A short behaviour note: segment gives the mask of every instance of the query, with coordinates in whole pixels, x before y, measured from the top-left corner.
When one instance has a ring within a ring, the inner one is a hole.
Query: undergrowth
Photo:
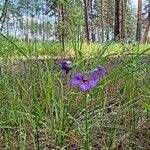
[[[61,59],[55,59],[51,58],[42,60],[39,59],[31,60],[28,54],[28,47],[24,46],[20,41],[14,44],[9,41],[3,40],[1,46],[1,55],[0,104],[0,149],[69,149],[67,150],[88,149],[115,150],[119,149],[130,150],[128,149],[144,150],[148,150],[150,146],[150,134],[149,130],[150,124],[150,84],[150,64],[149,55],[146,55],[150,50],[141,45],[127,45],[123,43],[118,44],[110,43],[110,45],[97,46],[96,50],[89,57],[69,58],[72,63],[72,71],[67,75],[65,75],[60,68]],[[74,73],[83,71],[88,74],[91,69],[96,67],[97,65],[101,65],[105,67],[108,73],[102,78],[100,80],[95,88],[83,93],[77,88],[71,86],[69,81]],[[27,60],[16,59],[13,62],[11,58],[17,55],[27,57]],[[94,44],[88,45],[83,45],[83,50],[92,48]],[[133,55],[131,53],[135,47],[140,47],[138,52]],[[112,56],[108,51],[112,50],[115,54]],[[119,47],[123,48],[118,53]],[[38,47],[33,52],[38,52]],[[46,50],[50,50],[48,46]],[[30,50],[32,53],[33,47]]]

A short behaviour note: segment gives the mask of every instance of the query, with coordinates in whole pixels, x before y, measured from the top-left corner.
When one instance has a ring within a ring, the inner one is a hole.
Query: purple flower
[[[72,63],[68,60],[63,60],[65,61],[61,62],[61,68],[67,75],[71,69],[71,67],[69,65]]]
[[[90,79],[89,77],[82,73],[76,73],[70,81],[70,83],[74,86],[79,86],[82,92],[83,90],[84,92],[96,86],[96,82],[95,81]]]
[[[97,66],[96,69],[95,69],[90,72],[91,76],[91,80],[96,81],[97,82],[101,77],[105,75],[106,71],[106,69],[105,68],[101,66]]]

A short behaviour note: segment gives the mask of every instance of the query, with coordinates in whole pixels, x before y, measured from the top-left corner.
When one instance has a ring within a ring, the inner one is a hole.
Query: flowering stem
[[[85,150],[89,150],[90,149],[89,146],[89,131],[88,127],[89,129],[88,122],[88,110],[87,101],[89,96],[90,95],[86,94],[85,99],[85,136],[84,140],[85,138],[84,145],[85,147],[84,148]]]

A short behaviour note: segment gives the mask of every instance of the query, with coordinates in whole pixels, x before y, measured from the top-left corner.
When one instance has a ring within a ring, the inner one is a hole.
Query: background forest
[[[150,46],[150,0],[0,0],[0,149],[5,150],[150,150]]]
[[[0,29],[5,35],[20,39],[27,41],[31,40],[54,41],[69,42],[73,39],[78,37],[83,40],[87,39],[85,40],[92,42],[105,42],[117,37],[127,42],[135,40],[148,40],[148,37],[145,37],[144,31],[149,31],[149,14],[150,4],[149,0],[138,0],[138,6],[136,7],[132,1],[126,0],[82,0],[46,0],[31,1],[23,0],[7,0],[0,2],[0,7],[1,13],[0,20],[1,24]]]

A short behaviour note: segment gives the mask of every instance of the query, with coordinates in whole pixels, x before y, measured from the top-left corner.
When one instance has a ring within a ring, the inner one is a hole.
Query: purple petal
[[[83,90],[84,92],[90,89],[91,88],[95,87],[96,86],[96,82],[95,81],[90,79],[89,77],[82,73],[76,73],[70,81],[71,84],[75,86],[79,86],[82,92]]]
[[[92,89],[93,88],[96,86],[96,81],[94,81],[90,79],[89,81],[89,85]]]
[[[64,60],[65,63],[70,64],[71,64],[71,61],[69,60]]]
[[[93,70],[90,72],[91,76],[91,80],[95,81],[96,83],[100,78],[100,77],[104,76],[106,72],[106,69],[105,68],[101,66],[97,66],[95,70]]]
[[[84,92],[88,90],[89,88],[90,90],[90,88],[89,84],[88,84],[82,83],[84,84],[80,84],[79,86],[82,92],[83,90]]]
[[[61,68],[66,74],[70,72],[69,71],[71,70],[71,67],[69,65],[71,62],[68,60],[63,60],[65,61],[61,62]]]
[[[96,82],[92,80],[89,80],[88,83],[85,83],[79,84],[79,86],[82,92],[83,90],[84,92],[90,89],[95,87],[96,86]]]
[[[98,81],[100,77],[99,77],[98,73],[97,73],[93,70],[91,71],[91,75],[90,79],[96,82]]]
[[[70,81],[71,84],[75,86],[76,85],[80,85],[78,84],[82,83],[82,79],[81,78],[85,75],[82,73],[76,73],[72,78]]]
[[[101,66],[97,66],[97,69],[100,77],[104,76],[106,72],[106,69],[105,68]]]
[[[67,75],[71,69],[72,68],[67,67],[69,68],[67,68],[64,70]]]

